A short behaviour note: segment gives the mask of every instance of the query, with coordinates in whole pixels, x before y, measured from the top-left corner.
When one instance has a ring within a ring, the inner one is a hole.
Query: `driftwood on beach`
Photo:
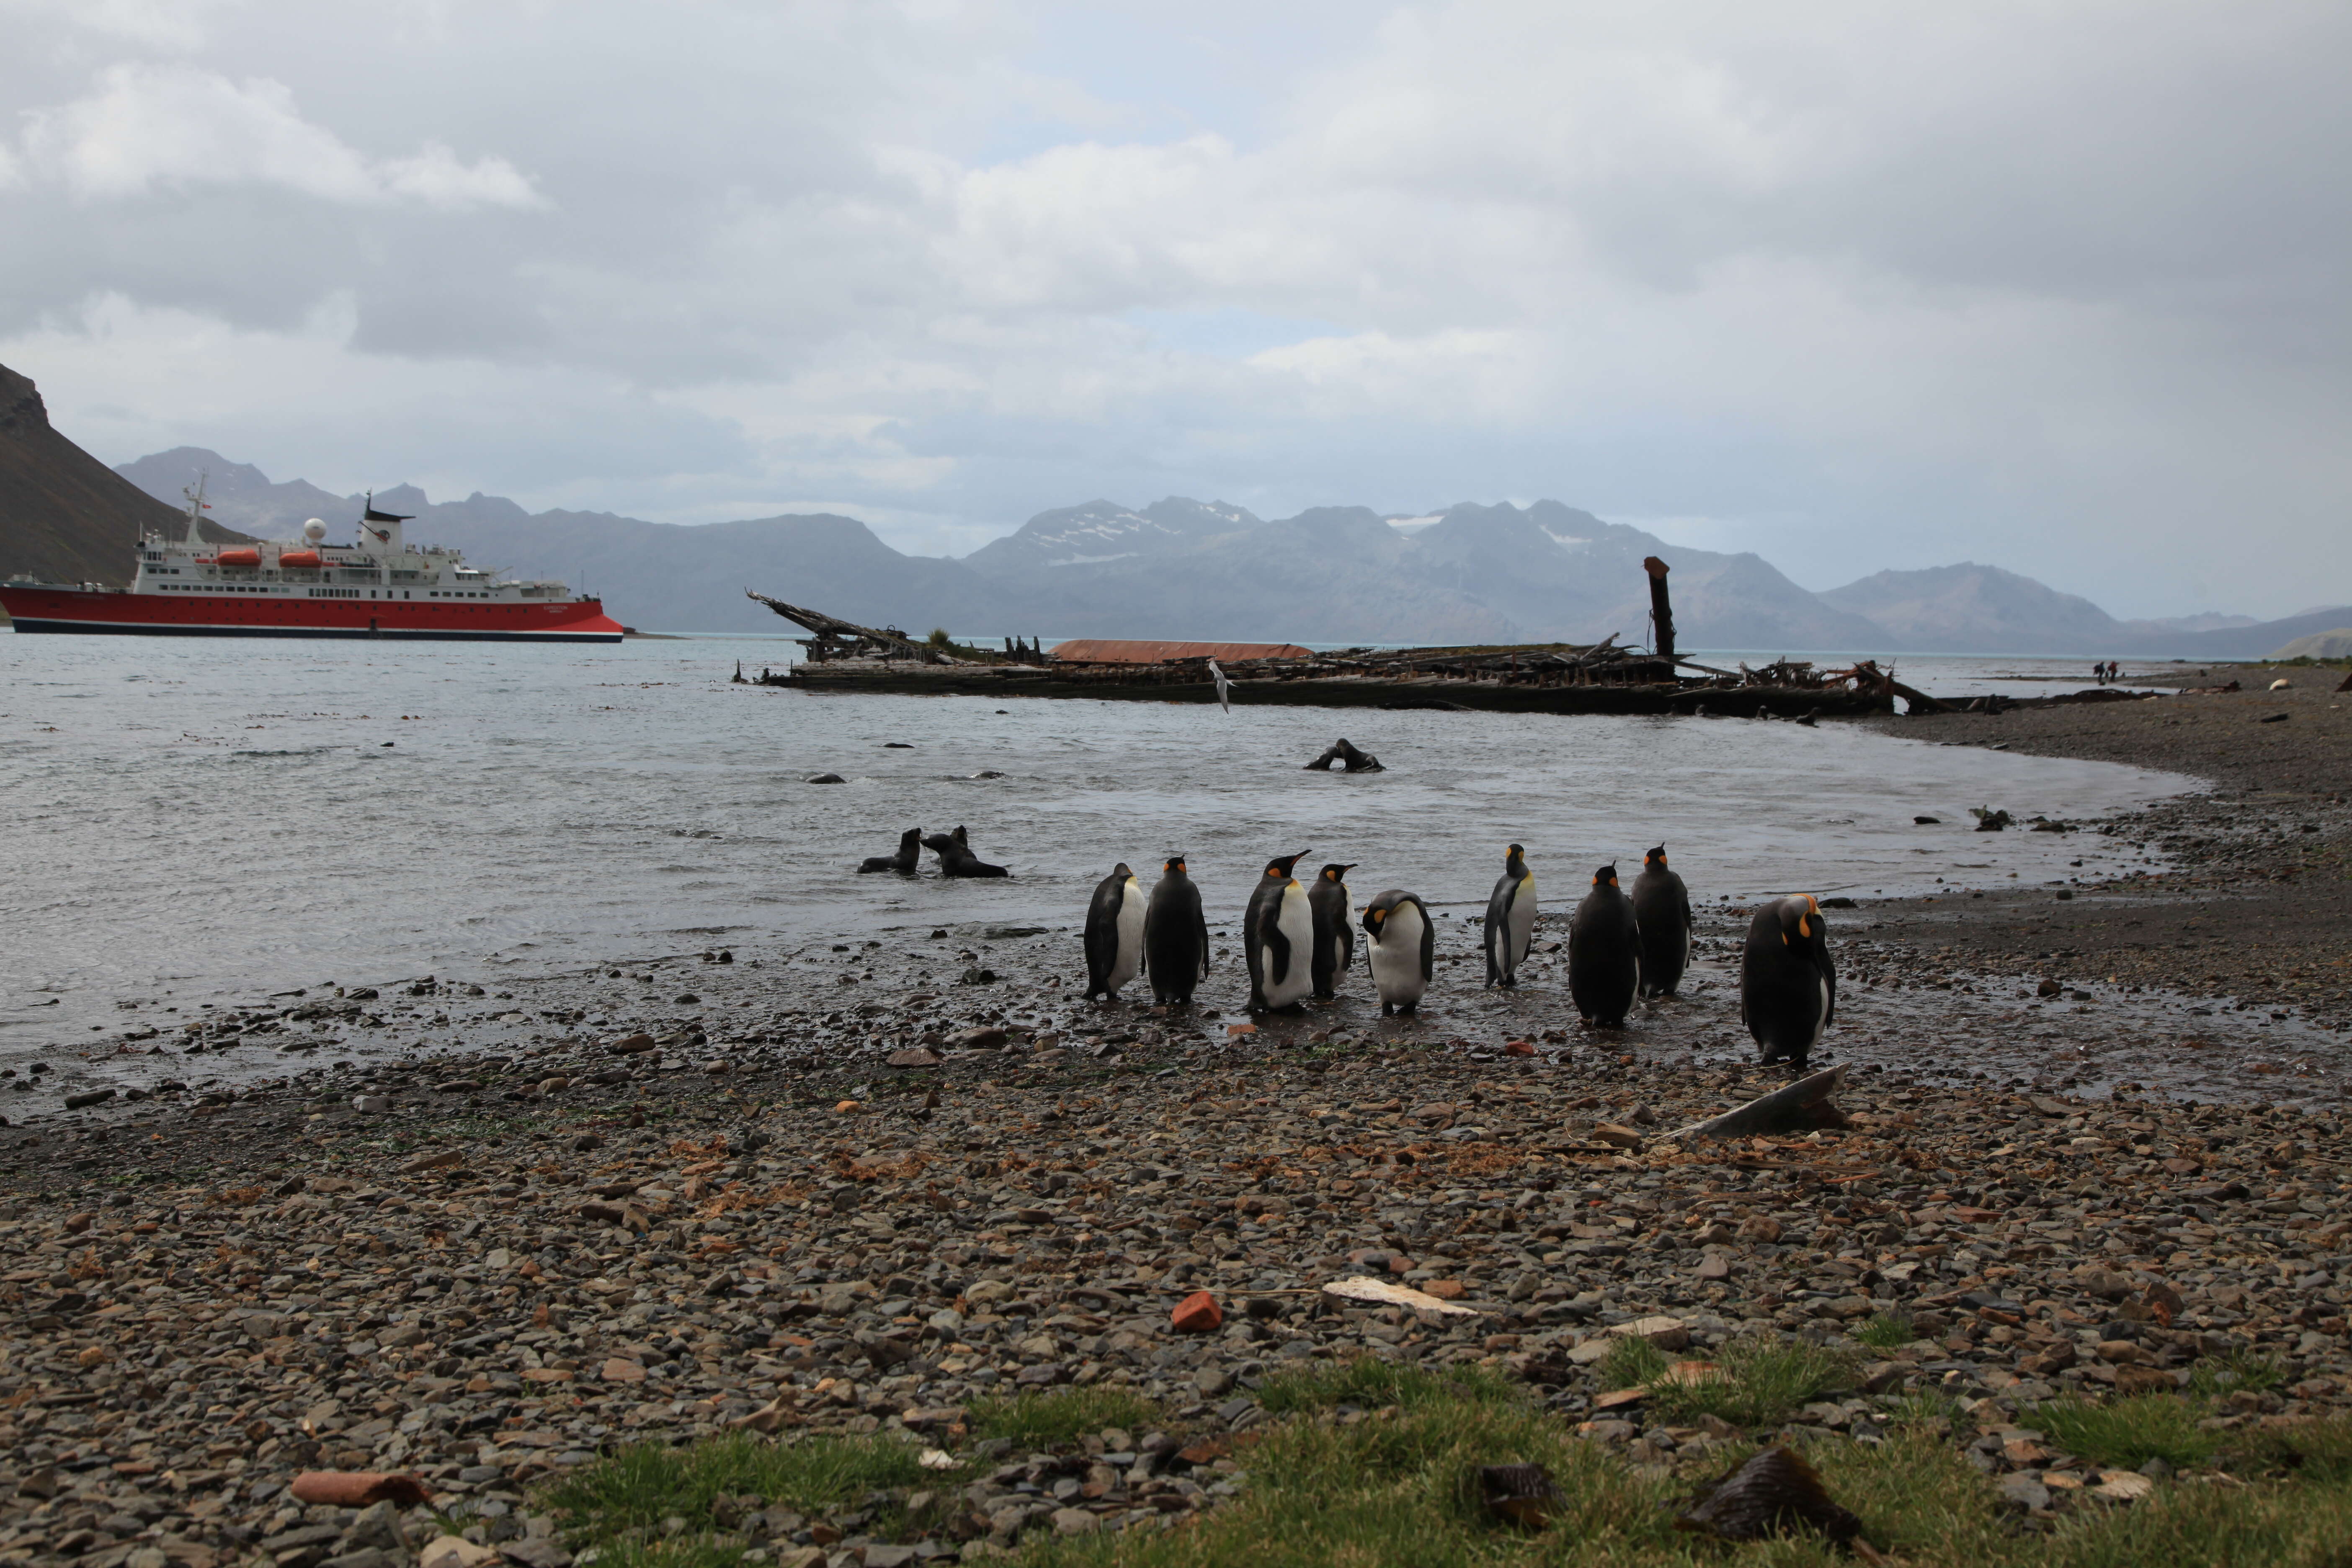
[[[1798,1128],[1838,1127],[1846,1121],[1828,1098],[1842,1083],[1847,1068],[1841,1065],[1808,1076],[1725,1113],[1666,1134],[1669,1140],[1695,1138],[1729,1138]]]

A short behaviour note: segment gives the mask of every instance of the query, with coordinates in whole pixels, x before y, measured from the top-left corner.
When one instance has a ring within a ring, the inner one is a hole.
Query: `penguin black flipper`
[[[1353,942],[1349,918],[1349,896],[1343,879],[1347,870],[1353,868],[1352,864],[1326,865],[1308,890],[1313,936],[1311,964],[1313,995],[1327,999],[1336,994],[1336,982],[1351,968]]]
[[[1118,923],[1130,869],[1122,862],[1098,884],[1090,900],[1084,928],[1083,943],[1088,975],[1087,1001],[1109,994],[1108,980],[1118,958]]]
[[[1516,880],[1507,875],[1496,882],[1491,893],[1482,929],[1486,973],[1485,984],[1490,988],[1497,986],[1503,978],[1498,961],[1498,938],[1505,927],[1511,894],[1516,888]]]
[[[1264,921],[1261,938],[1265,952],[1266,980],[1278,986],[1291,980],[1294,956],[1288,937],[1276,919]]]

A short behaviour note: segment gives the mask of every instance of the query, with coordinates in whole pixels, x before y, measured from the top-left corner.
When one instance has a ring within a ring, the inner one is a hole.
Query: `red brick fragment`
[[[1171,1311],[1171,1324],[1177,1331],[1192,1332],[1213,1331],[1222,1326],[1223,1314],[1213,1294],[1205,1289],[1188,1296]]]

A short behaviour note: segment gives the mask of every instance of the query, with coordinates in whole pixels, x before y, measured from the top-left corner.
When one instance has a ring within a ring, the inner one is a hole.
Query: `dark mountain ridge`
[[[46,582],[124,584],[131,576],[135,542],[150,529],[182,538],[185,526],[176,487],[161,500],[81,449],[50,425],[44,401],[31,380],[0,364],[0,577],[22,574]],[[238,542],[246,537],[206,519],[201,536],[215,542]]]

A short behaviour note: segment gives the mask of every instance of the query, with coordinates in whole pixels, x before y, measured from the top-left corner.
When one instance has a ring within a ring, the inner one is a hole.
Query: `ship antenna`
[[[187,519],[186,542],[192,548],[200,542],[199,525],[201,512],[205,507],[204,497],[208,470],[200,469],[198,481],[194,488],[184,487],[184,495],[189,502]]]

